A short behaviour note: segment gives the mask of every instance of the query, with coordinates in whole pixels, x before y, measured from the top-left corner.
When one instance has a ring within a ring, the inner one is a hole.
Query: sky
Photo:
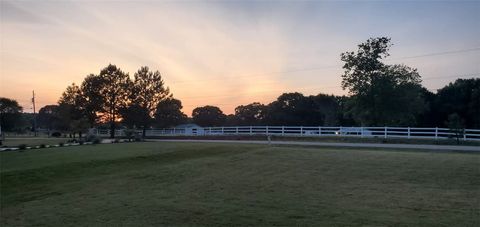
[[[32,112],[31,97],[33,89],[36,94],[37,110],[44,105],[55,104],[66,87],[72,83],[81,84],[85,76],[92,73],[97,74],[111,62],[132,76],[142,65],[160,71],[173,96],[182,101],[184,112],[189,115],[196,106],[216,105],[228,114],[233,113],[236,106],[254,102],[269,103],[285,92],[300,92],[306,95],[315,95],[319,93],[342,95],[349,94],[340,87],[342,70],[341,53],[347,51],[355,51],[358,44],[371,37],[390,36],[393,44],[387,64],[405,64],[418,70],[423,79],[422,84],[433,92],[458,78],[480,78],[480,1],[253,1],[158,1],[148,0],[20,1],[0,0],[0,96],[16,99],[24,108],[25,112]]]

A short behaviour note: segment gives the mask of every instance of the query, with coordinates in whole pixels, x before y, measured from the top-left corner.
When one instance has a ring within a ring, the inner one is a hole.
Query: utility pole
[[[35,138],[37,136],[36,123],[36,116],[35,101],[35,93],[33,89],[32,93],[32,97],[33,111],[33,128]]]

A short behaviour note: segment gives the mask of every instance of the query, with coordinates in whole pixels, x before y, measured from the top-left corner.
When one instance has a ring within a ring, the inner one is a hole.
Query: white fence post
[[[360,128],[361,138],[365,137],[364,136],[363,129],[363,127]]]
[[[236,128],[236,134],[240,133],[239,132],[238,125]]]
[[[322,134],[322,129],[320,125],[319,127],[319,136],[323,135]]]
[[[223,136],[224,132],[224,127],[221,127],[221,133]]]
[[[463,129],[463,138],[465,142],[467,139],[466,133],[467,135],[466,129]]]
[[[250,135],[252,135],[253,134],[252,127],[251,125],[250,127]]]
[[[409,140],[411,135],[410,132],[410,127],[408,127],[408,133],[407,137]]]
[[[269,135],[269,126],[266,126],[266,134]]]
[[[438,127],[436,127],[435,130],[435,140],[439,139],[438,138]]]
[[[173,133],[175,136],[176,132],[176,128],[173,128]]]
[[[284,134],[284,126],[282,126],[281,133],[283,136]]]
[[[387,138],[387,126],[385,126],[384,129],[384,138]]]
[[[303,126],[301,126],[300,129],[300,133],[303,137]]]

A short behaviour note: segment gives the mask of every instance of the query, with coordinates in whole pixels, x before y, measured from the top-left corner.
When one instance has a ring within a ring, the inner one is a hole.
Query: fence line
[[[319,136],[330,136],[359,137],[366,138],[370,137],[387,138],[404,138],[441,139],[456,138],[457,134],[463,140],[480,141],[480,129],[462,129],[457,133],[447,128],[426,128],[404,127],[340,127],[308,126],[237,126],[233,127],[202,127],[180,128],[152,129],[146,130],[146,136],[151,137],[176,136],[204,136],[213,135],[217,136],[228,135],[269,135],[292,136],[308,136],[312,137]],[[97,130],[99,136],[105,137],[109,136],[109,130],[101,130]],[[125,136],[125,130],[116,130],[115,136]],[[137,130],[136,133],[141,133],[141,130]]]

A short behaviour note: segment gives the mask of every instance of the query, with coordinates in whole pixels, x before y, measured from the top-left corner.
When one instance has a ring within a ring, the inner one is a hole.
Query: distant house
[[[179,131],[184,131],[184,134],[187,135],[203,135],[204,133],[204,129],[198,125],[196,124],[191,123],[189,124],[184,124],[178,125],[174,128],[177,129],[177,130],[180,129]]]

